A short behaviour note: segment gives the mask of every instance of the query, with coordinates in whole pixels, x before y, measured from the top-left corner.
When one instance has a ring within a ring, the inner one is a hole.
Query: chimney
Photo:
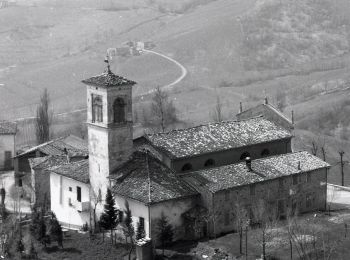
[[[268,103],[268,99],[269,98],[265,97],[264,102],[265,105],[269,104]]]
[[[299,160],[298,165],[298,170],[301,171],[301,162]]]
[[[245,160],[247,169],[249,170],[247,171],[252,171],[252,164],[251,166],[252,161],[250,157],[246,157]]]
[[[241,103],[240,101],[239,112],[240,113],[244,112],[243,111],[242,101]]]
[[[70,163],[70,159],[68,151],[65,147],[63,150],[65,154],[67,159],[67,163]]]
[[[294,126],[294,111],[292,109],[291,113],[291,117],[292,123]]]

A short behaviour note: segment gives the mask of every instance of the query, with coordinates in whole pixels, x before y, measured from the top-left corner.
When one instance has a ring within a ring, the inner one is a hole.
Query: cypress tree
[[[115,207],[115,202],[112,194],[110,190],[111,189],[107,189],[106,200],[105,199],[104,211],[101,216],[99,222],[101,227],[102,227],[107,230],[110,230],[111,234],[112,244],[113,242],[113,230],[117,227],[118,223],[118,220]]]
[[[51,239],[57,242],[59,246],[61,246],[63,249],[63,235],[62,228],[57,219],[54,213],[53,212],[50,221],[50,227],[49,232]]]
[[[174,233],[172,225],[169,222],[167,218],[162,211],[160,219],[157,222],[157,231],[158,229],[157,239],[161,241],[163,253],[163,257],[164,255],[164,246],[172,242]]]

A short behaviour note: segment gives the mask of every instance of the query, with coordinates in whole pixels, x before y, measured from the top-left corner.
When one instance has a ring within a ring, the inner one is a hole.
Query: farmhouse
[[[131,210],[134,224],[141,222],[148,237],[155,238],[156,231],[155,224],[163,212],[175,228],[175,239],[191,239],[228,232],[234,230],[234,206],[238,202],[249,211],[257,199],[263,199],[276,209],[280,217],[285,217],[288,209],[300,212],[326,209],[326,184],[329,165],[318,158],[306,152],[293,152],[291,146],[292,135],[289,128],[261,115],[243,119],[203,125],[180,130],[148,135],[135,139],[133,137],[132,106],[132,88],[135,82],[114,74],[109,67],[104,73],[82,81],[87,85],[87,117],[89,154],[88,159],[73,161],[55,161],[55,166],[44,167],[50,174],[51,208],[64,226],[78,228],[87,223],[93,227],[102,211],[107,188],[111,190],[116,202],[116,206],[120,211],[119,220],[123,220],[126,200]],[[41,162],[36,160],[31,162],[34,168]]]
[[[9,170],[13,169],[13,157],[15,153],[15,140],[17,129],[16,124],[6,121],[0,121],[0,171],[3,170]]]

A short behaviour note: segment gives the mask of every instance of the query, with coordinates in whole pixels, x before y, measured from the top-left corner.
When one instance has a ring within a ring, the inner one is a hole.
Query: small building
[[[15,151],[16,139],[17,128],[16,124],[8,121],[0,121],[0,171],[8,170],[12,170],[13,168],[13,156],[15,155]]]
[[[86,141],[80,138],[73,135],[70,135],[62,137],[47,142],[33,147],[26,150],[18,154],[14,158],[14,164],[16,184],[22,183],[22,178],[26,176],[30,177],[32,171],[31,170],[30,164],[28,159],[41,157],[52,156],[66,156],[68,155],[77,159],[82,159],[88,157],[88,150]],[[31,182],[29,179],[29,183]]]

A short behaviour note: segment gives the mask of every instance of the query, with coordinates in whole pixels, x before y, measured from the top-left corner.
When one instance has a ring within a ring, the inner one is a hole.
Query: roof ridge
[[[202,127],[207,127],[211,125],[219,125],[227,123],[237,123],[245,121],[248,121],[256,119],[261,118],[267,121],[271,122],[271,121],[266,119],[261,115],[259,115],[257,116],[245,119],[237,120],[239,119],[227,120],[226,120],[218,122],[209,122],[205,124],[202,124],[190,127],[184,128],[174,129],[167,132],[160,132],[153,134],[147,134],[143,136],[145,136],[162,135],[169,134],[173,132],[178,132],[185,131],[190,129],[194,129]]]

